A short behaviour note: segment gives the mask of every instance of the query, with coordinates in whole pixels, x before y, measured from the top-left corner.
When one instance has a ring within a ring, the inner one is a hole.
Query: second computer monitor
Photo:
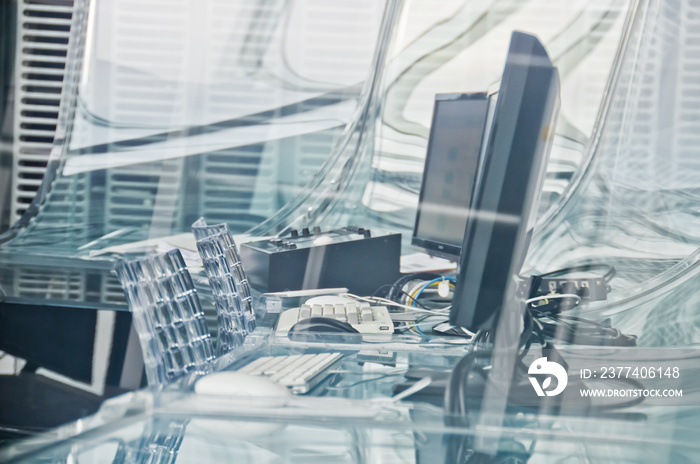
[[[489,98],[487,94],[483,93],[453,93],[436,95],[432,123],[412,241],[412,245],[425,251],[430,254],[457,261],[460,255],[468,213],[474,186],[477,181],[483,137],[489,105]]]

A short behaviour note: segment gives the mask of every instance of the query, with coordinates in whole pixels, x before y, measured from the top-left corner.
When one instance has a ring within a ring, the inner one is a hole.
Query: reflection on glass
[[[588,1],[571,4],[556,4],[545,0],[473,2],[454,0],[442,2],[412,2],[403,17],[404,34],[393,43],[387,68],[382,117],[378,128],[372,173],[364,192],[363,205],[353,222],[386,227],[407,232],[413,227],[435,94],[496,90],[503,67],[502,58],[506,52],[511,31],[518,30],[536,34],[545,44],[562,76],[562,107],[541,201],[540,216],[557,202],[567,189],[570,180],[584,162],[589,140],[615,55],[629,5],[627,1]]]
[[[48,179],[40,210],[29,227],[17,244],[41,244],[40,236],[59,233],[68,240],[63,247],[79,246],[102,235],[120,231],[110,242],[131,241],[183,231],[199,216],[226,222],[236,231],[244,231],[274,213],[298,192],[328,158],[346,125],[351,122],[372,61],[384,9],[383,2],[354,3],[306,0],[297,2],[217,1],[195,2],[182,0],[171,4],[165,13],[158,2],[105,2],[81,3],[72,34],[76,61],[69,63],[61,126],[52,156],[60,165]],[[333,34],[328,34],[328,24],[333,24]]]
[[[11,297],[26,298],[16,290],[23,263],[51,262],[63,268],[62,258],[80,258],[75,267],[87,270],[79,285],[86,290],[72,299],[119,306],[105,277],[115,253],[112,246],[133,244],[139,252],[153,252],[141,243],[183,232],[199,217],[228,224],[232,231],[265,234],[309,226],[331,228],[353,224],[382,227],[405,233],[406,242],[413,225],[434,93],[482,90],[497,83],[510,31],[521,28],[542,38],[563,75],[562,111],[541,209],[545,210],[564,194],[570,179],[585,160],[589,137],[629,3],[623,0],[578,2],[575,6],[537,0],[476,3],[463,0],[409,2],[402,11],[399,1],[361,2],[306,0],[176,1],[164,12],[157,1],[76,1],[72,15],[59,118],[46,175],[33,205],[1,240],[1,258],[14,266],[0,276],[0,284]]]
[[[133,443],[121,442],[112,462],[114,464],[142,463],[155,464],[174,464],[177,459],[179,450],[183,441],[189,420],[184,419],[154,418],[148,422],[142,435]]]
[[[533,244],[528,262],[539,271],[548,271],[580,264],[599,264],[614,266],[616,271],[607,300],[592,303],[586,310],[588,315],[607,317],[614,315],[613,324],[621,329],[640,335],[639,343],[647,345],[673,345],[695,343],[700,339],[696,326],[697,312],[694,307],[698,276],[697,264],[700,246],[697,181],[700,166],[697,162],[698,149],[693,136],[700,131],[697,114],[687,98],[698,93],[698,80],[694,78],[695,37],[700,9],[692,1],[642,1],[636,7],[623,46],[589,152],[590,161],[575,180],[575,186],[558,208],[552,211]]]
[[[228,224],[232,231],[242,232],[264,221],[297,196],[327,161],[343,155],[342,166],[359,139],[347,136],[359,122],[367,119],[367,96],[378,84],[377,50],[385,48],[396,15],[387,14],[387,2],[347,2],[343,0],[198,1],[175,0],[164,9],[161,1],[75,1],[69,28],[58,47],[67,54],[61,79],[53,86],[61,95],[60,111],[53,107],[58,122],[47,168],[32,174],[32,186],[39,194],[7,233],[0,236],[2,262],[41,263],[63,268],[66,258],[78,258],[87,275],[80,285],[89,288],[75,300],[98,299],[90,303],[106,304],[104,280],[115,253],[112,247],[184,233],[199,216]],[[0,276],[12,297],[25,298],[16,290],[19,269]],[[19,155],[27,146],[13,145]],[[138,252],[150,251],[137,243]]]

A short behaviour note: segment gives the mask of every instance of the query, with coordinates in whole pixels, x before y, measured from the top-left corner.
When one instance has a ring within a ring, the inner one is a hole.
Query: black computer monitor
[[[467,218],[467,213],[471,200],[473,187],[477,180],[482,143],[489,105],[489,99],[487,93],[451,93],[436,95],[432,122],[412,240],[412,245],[430,254],[455,261],[459,259]]]
[[[29,304],[0,303],[0,350],[26,361],[25,370],[36,370],[57,381],[96,395],[102,395],[106,387],[124,387],[134,389],[140,386],[141,373],[143,369],[142,356],[137,343],[131,340],[131,313],[126,311],[100,310],[53,306],[46,304],[35,305]],[[135,345],[136,350],[131,349],[128,345]]]
[[[516,289],[517,281],[529,244],[559,108],[559,76],[544,47],[536,36],[516,31],[512,36],[486,147],[479,183],[475,189],[463,239],[459,273],[450,314],[450,323],[472,330],[494,328],[505,298]]]

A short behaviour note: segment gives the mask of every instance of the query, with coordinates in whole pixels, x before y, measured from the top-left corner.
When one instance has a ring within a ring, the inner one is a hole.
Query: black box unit
[[[306,229],[301,232],[293,231],[290,237],[259,241],[242,244],[240,248],[241,259],[249,281],[254,288],[264,292],[272,292],[307,289],[342,287],[347,287],[353,294],[370,295],[381,286],[395,282],[400,275],[401,234],[390,234],[371,236],[370,230],[354,227],[349,227],[322,233],[317,227],[313,233]]]

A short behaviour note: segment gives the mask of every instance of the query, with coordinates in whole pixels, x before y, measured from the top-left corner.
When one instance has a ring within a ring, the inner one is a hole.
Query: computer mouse
[[[288,389],[275,383],[267,378],[235,372],[216,372],[208,375],[198,380],[195,384],[194,390],[197,395],[202,395],[193,402],[195,408],[210,408],[221,413],[221,418],[193,418],[188,427],[188,432],[200,429],[198,433],[213,437],[235,437],[240,440],[251,439],[273,435],[281,432],[287,425],[282,422],[278,423],[249,420],[245,421],[233,420],[225,414],[228,410],[240,412],[241,407],[250,406],[253,410],[267,408],[276,410],[285,406],[292,395]],[[231,397],[234,402],[230,404],[222,402],[223,397]]]
[[[327,317],[310,317],[299,321],[289,329],[288,336],[292,336],[299,333],[360,333],[356,329],[346,322]]]
[[[278,399],[283,400],[282,403],[291,396],[291,392],[286,388],[276,383],[265,377],[246,374],[233,371],[234,372],[219,372],[210,374],[198,380],[195,385],[194,390],[197,394],[220,396],[228,396],[254,399],[263,398]]]

